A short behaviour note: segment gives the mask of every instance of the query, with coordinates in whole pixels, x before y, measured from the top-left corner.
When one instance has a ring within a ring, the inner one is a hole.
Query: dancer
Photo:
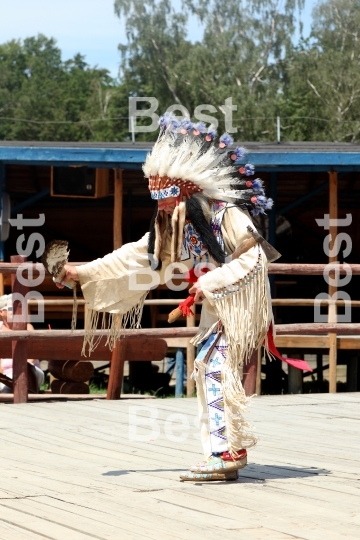
[[[144,300],[156,277],[159,283],[168,283],[174,272],[188,270],[199,277],[189,290],[195,294],[195,301],[202,301],[201,319],[197,335],[191,340],[194,345],[202,344],[202,348],[195,361],[194,377],[196,381],[204,459],[181,476],[181,480],[229,480],[237,478],[237,471],[247,464],[247,449],[256,444],[256,437],[248,431],[249,427],[243,417],[248,401],[242,386],[242,369],[254,350],[262,345],[272,319],[271,303],[267,274],[267,261],[261,246],[257,244],[238,258],[231,260],[231,255],[243,242],[252,236],[246,227],[253,225],[248,211],[256,215],[272,207],[272,201],[265,197],[261,180],[253,179],[254,167],[249,164],[239,166],[234,163],[244,158],[244,148],[229,149],[233,139],[226,133],[217,142],[215,131],[201,123],[193,124],[186,118],[179,122],[167,112],[160,120],[160,134],[143,167],[148,182],[151,196],[156,202],[156,209],[150,225],[150,232],[137,242],[128,244],[108,255],[82,266],[65,265],[66,275],[61,284],[71,279],[79,281],[89,309],[83,350],[91,353],[96,344],[94,330],[99,327],[109,329],[108,343],[111,349],[125,326],[139,328]]]

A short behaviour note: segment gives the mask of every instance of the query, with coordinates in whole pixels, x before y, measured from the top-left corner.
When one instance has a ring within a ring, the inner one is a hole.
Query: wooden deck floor
[[[192,399],[140,400],[45,403],[41,402],[21,405],[0,404],[0,445],[1,467],[0,502],[0,540],[162,539],[223,540],[303,539],[310,540],[360,539],[360,393],[352,394],[254,397],[249,417],[260,437],[259,445],[250,452],[249,466],[241,472],[238,481],[225,483],[179,483],[178,473],[199,458],[200,444],[195,435],[196,402]],[[137,436],[149,441],[130,440],[135,414],[139,422],[153,415],[154,425],[137,426]],[[159,437],[152,429],[155,424],[160,428]]]

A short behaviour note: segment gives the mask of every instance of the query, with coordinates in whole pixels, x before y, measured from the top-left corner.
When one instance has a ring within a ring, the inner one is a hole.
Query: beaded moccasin
[[[205,460],[195,465],[190,467],[190,471],[194,473],[222,473],[224,474],[232,471],[236,471],[243,468],[247,465],[247,453],[246,449],[242,449],[237,452],[234,456],[231,456],[229,452],[224,452],[219,456],[211,456]]]
[[[225,472],[221,472],[201,473],[197,473],[190,471],[180,474],[180,480],[183,481],[204,482],[205,481],[226,481],[237,480],[238,476],[236,469],[235,471]]]

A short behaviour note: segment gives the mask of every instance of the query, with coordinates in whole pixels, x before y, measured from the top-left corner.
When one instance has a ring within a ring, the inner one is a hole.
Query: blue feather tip
[[[229,146],[233,143],[233,139],[228,133],[224,133],[220,138],[219,142],[225,146],[225,147]]]
[[[207,137],[210,137],[212,141],[213,140],[214,140],[217,134],[217,132],[213,125],[210,125],[207,131]]]
[[[263,181],[260,179],[258,178],[252,181],[252,186],[254,190],[261,190],[263,186]]]
[[[197,122],[199,123],[193,125],[194,129],[195,130],[202,134],[205,133],[206,129],[206,125],[202,122]]]
[[[258,195],[255,197],[257,201],[253,202],[254,206],[254,207],[251,211],[252,215],[257,216],[255,215],[264,214],[266,210],[270,210],[272,208],[273,204],[273,200],[263,195]]]
[[[175,129],[179,127],[179,123],[176,118],[174,114],[171,112],[165,112],[159,119],[158,123],[160,127],[164,131],[170,127],[170,128]]]
[[[236,147],[235,150],[230,152],[231,155],[230,156],[233,161],[237,161],[242,159],[244,157],[245,153],[245,149],[242,147]],[[248,175],[246,167],[248,167],[248,165],[246,165],[245,168],[245,174]]]
[[[180,126],[179,124],[180,129],[186,130],[188,132],[193,128],[193,124],[190,120],[189,118],[183,118],[180,122]]]

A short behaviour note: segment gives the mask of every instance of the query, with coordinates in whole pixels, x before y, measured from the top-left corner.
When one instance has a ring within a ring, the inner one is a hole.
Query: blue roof
[[[86,143],[34,142],[0,141],[0,162],[7,164],[42,165],[61,165],[82,164],[97,167],[116,167],[126,169],[140,169],[146,155],[152,149],[152,143]],[[312,170],[317,171],[328,170],[332,167],[336,170],[360,170],[360,144],[342,143],[298,142],[288,143],[242,143],[248,150],[245,162],[253,163],[259,171],[279,171]]]

